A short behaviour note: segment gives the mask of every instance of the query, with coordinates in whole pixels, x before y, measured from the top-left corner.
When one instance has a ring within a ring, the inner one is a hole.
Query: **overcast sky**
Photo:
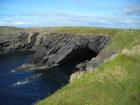
[[[110,27],[115,28],[113,27],[122,28],[130,28],[128,27],[135,28],[140,28],[140,0],[0,0],[0,26],[8,26],[29,27],[37,27],[58,26],[84,26],[105,27]]]

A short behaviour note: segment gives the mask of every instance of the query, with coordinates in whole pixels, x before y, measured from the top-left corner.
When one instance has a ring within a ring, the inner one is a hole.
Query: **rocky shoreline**
[[[1,54],[24,51],[33,51],[36,53],[33,53],[26,64],[24,64],[17,68],[18,71],[27,70],[47,70],[53,68],[57,66],[63,65],[75,62],[75,69],[78,70],[86,70],[93,69],[100,65],[108,56],[109,55],[110,56],[115,53],[113,52],[109,52],[105,53],[100,51],[107,45],[111,38],[109,36],[105,35],[76,35],[69,33],[64,33],[44,32],[21,32],[16,36],[11,34],[6,36],[4,35],[0,35],[0,54]]]

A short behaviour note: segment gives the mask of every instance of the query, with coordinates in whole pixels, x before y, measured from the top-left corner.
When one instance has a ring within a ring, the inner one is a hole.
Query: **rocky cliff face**
[[[33,69],[49,69],[60,65],[64,65],[70,63],[75,63],[76,65],[87,60],[88,62],[93,58],[97,56],[99,52],[103,49],[110,38],[107,36],[102,35],[94,36],[89,35],[83,36],[79,35],[75,35],[64,33],[44,33],[41,38],[39,35],[39,41],[36,43],[40,43],[36,46],[36,50],[35,54],[32,55],[27,65],[24,65],[17,69],[25,69],[27,68],[32,70]],[[36,66],[37,65],[39,66]]]
[[[0,54],[7,53],[22,51],[32,50],[35,45],[36,41],[36,38],[39,33],[34,33],[36,32],[32,33],[21,32],[17,35],[12,35],[14,34],[6,35],[0,35]]]
[[[79,35],[74,35],[66,33],[49,33],[45,32],[39,33],[31,33],[21,32],[20,34],[14,37],[8,37],[6,38],[0,37],[0,53],[6,53],[19,51],[24,50],[32,50],[36,52],[30,57],[30,58],[27,64],[23,64],[23,65],[17,68],[17,70],[26,70],[24,69],[33,70],[45,70],[53,68],[57,66],[73,63],[75,64],[77,69],[87,69],[93,66],[93,69],[95,66],[93,65],[101,64],[99,63],[103,62],[98,59],[94,57],[98,56],[99,52],[104,48],[108,41],[109,41],[110,37],[103,35],[83,35],[85,36]]]

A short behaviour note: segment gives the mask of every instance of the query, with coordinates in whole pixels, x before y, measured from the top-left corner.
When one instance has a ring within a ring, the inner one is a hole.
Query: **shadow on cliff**
[[[87,48],[83,48],[81,49],[77,49],[73,51],[68,55],[67,56],[64,60],[61,61],[63,62],[60,62],[59,66],[53,68],[46,71],[47,70],[41,71],[42,75],[42,77],[46,78],[46,80],[50,80],[51,82],[53,81],[57,86],[53,91],[49,92],[47,96],[51,95],[52,94],[57,90],[61,88],[67,84],[69,83],[70,77],[73,73],[77,71],[76,67],[79,63],[84,62],[87,60],[91,60],[92,58],[96,57],[98,53],[96,53],[91,50]],[[40,72],[39,70],[38,72]]]

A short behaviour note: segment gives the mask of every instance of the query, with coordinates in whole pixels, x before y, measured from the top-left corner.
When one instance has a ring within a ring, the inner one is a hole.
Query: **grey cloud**
[[[124,11],[126,15],[135,16],[140,16],[140,5],[136,5],[134,6],[130,6],[125,8]]]

